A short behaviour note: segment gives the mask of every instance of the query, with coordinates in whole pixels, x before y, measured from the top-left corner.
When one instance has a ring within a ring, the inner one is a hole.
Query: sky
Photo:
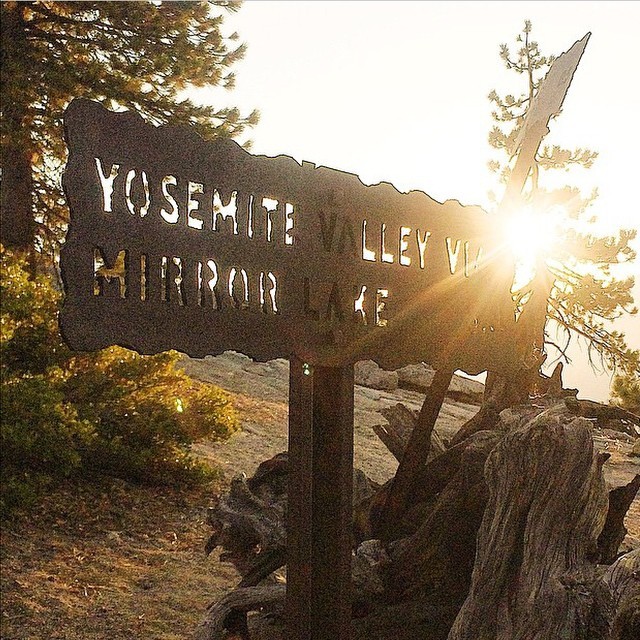
[[[252,141],[252,153],[271,156],[282,154],[357,174],[367,184],[389,181],[402,191],[421,189],[437,200],[457,199],[464,204],[489,205],[488,191],[499,190],[486,162],[497,156],[486,140],[492,124],[489,92],[494,88],[500,94],[524,92],[523,77],[507,71],[499,57],[499,44],[513,45],[527,18],[533,23],[533,36],[544,54],[559,55],[588,32],[592,34],[564,103],[562,114],[551,123],[551,132],[545,142],[594,149],[600,154],[592,169],[566,173],[566,184],[576,185],[588,193],[596,186],[600,195],[591,211],[600,219],[601,232],[614,235],[619,228],[638,228],[640,217],[637,194],[640,141],[637,26],[640,22],[640,2],[522,2],[280,1],[246,0],[239,12],[225,18],[225,32],[235,31],[248,47],[246,57],[235,66],[237,84],[231,93],[218,89],[198,91],[198,100],[214,104],[238,106],[245,114],[256,108],[261,112],[260,123],[245,137]],[[586,346],[573,343],[571,365],[565,366],[564,385],[580,389],[579,397],[607,400],[611,375],[596,375],[585,360]],[[640,348],[640,315],[615,324],[633,348]],[[639,261],[620,272],[640,279]],[[640,285],[635,285],[635,298],[640,304]],[[640,253],[640,240],[633,245]]]

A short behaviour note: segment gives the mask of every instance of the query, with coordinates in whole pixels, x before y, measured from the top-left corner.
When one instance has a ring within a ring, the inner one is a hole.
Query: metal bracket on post
[[[313,367],[292,356],[290,364],[289,407],[289,478],[287,536],[288,555],[287,566],[287,609],[288,639],[293,640],[349,640],[351,636],[351,587],[353,451],[354,381],[353,365],[334,367]]]

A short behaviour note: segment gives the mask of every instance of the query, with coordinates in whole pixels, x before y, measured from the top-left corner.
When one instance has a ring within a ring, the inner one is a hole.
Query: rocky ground
[[[221,464],[227,477],[243,472],[251,475],[257,463],[285,450],[287,446],[288,386],[288,363],[282,359],[260,364],[239,353],[228,352],[220,356],[196,360],[186,358],[183,363],[185,370],[193,377],[216,384],[232,393],[240,415],[242,429],[229,443],[217,444],[199,443],[197,451]],[[375,434],[372,426],[386,422],[379,411],[400,402],[413,409],[420,409],[425,394],[399,387],[391,381],[377,378],[366,371],[359,378],[356,370],[356,381],[371,383],[388,388],[378,389],[356,384],[354,432],[355,466],[361,469],[374,481],[381,483],[392,477],[397,467],[397,462]],[[445,440],[451,438],[460,426],[478,411],[483,385],[477,381],[455,376],[436,424],[436,431]],[[604,467],[607,483],[612,487],[628,483],[640,470],[640,458],[629,455],[635,440],[631,435],[609,429],[599,429],[594,426],[594,440],[598,448],[611,454]],[[640,498],[632,508],[630,531],[640,538]],[[453,398],[465,398],[466,402]]]

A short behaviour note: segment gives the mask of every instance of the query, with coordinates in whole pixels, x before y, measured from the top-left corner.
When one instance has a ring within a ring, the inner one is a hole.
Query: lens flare
[[[559,241],[560,235],[559,224],[562,214],[556,207],[543,211],[536,210],[532,207],[524,207],[514,212],[507,220],[504,229],[505,242],[514,256],[516,272],[514,282],[514,289],[520,289],[531,281],[535,275],[536,267],[539,260],[545,260],[551,252],[554,245]]]

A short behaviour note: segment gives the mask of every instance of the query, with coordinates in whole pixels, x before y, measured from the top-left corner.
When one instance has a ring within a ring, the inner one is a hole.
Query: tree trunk
[[[23,14],[29,7],[23,3],[16,3],[5,9],[2,30],[2,120],[3,137],[0,164],[2,171],[0,187],[0,243],[7,248],[31,251],[34,243],[35,223],[33,215],[33,186],[32,163],[34,151],[30,135],[30,126],[29,105],[20,102],[11,90],[11,69],[25,62],[23,58],[29,46],[26,36]]]
[[[615,561],[618,555],[618,550],[627,533],[627,529],[624,525],[624,518],[632,502],[635,498],[640,488],[640,474],[637,474],[631,482],[626,485],[612,489],[609,493],[609,506],[606,521],[598,540],[599,559],[601,563],[609,564]]]
[[[394,535],[395,525],[406,511],[409,504],[411,490],[416,478],[429,456],[432,432],[445,396],[453,375],[453,371],[442,369],[437,370],[431,385],[428,390],[421,410],[404,452],[397,471],[388,491],[385,504],[380,516],[377,528],[377,533],[380,538],[388,541],[392,539]]]
[[[636,549],[620,558],[609,567],[602,580],[611,594],[612,602],[612,609],[615,613],[613,620],[610,640],[637,640],[640,636],[640,549]]]
[[[430,594],[435,602],[444,602],[461,604],[468,591],[475,554],[477,532],[481,522],[487,499],[488,493],[483,474],[487,457],[500,439],[500,434],[489,432],[478,432],[467,440],[457,472],[439,494],[422,525],[413,535],[400,541],[392,547],[388,589],[392,600],[411,598],[424,593]]]

